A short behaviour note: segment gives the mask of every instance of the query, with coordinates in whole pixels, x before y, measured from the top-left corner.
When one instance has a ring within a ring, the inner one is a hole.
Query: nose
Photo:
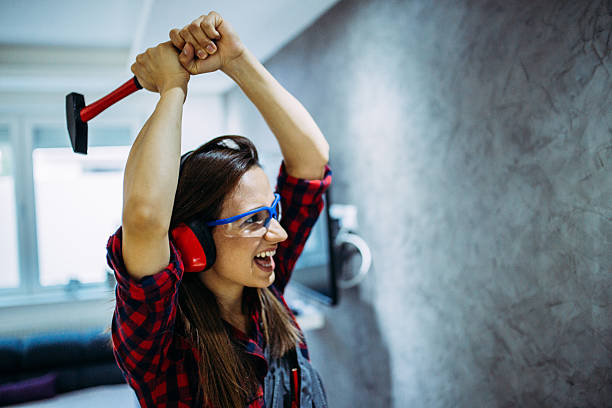
[[[284,229],[276,219],[272,218],[266,233],[264,237],[267,241],[276,242],[281,242],[286,240],[288,236],[287,232]]]

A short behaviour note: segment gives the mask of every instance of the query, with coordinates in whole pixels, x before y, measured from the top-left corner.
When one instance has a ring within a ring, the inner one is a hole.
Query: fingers
[[[222,24],[223,20],[219,14],[213,11],[211,11],[206,17],[205,15],[200,25],[201,29],[202,29],[208,38],[219,40],[221,37],[220,33],[215,29]]]
[[[147,79],[148,73],[146,69],[142,63],[142,54],[137,56],[136,60],[138,61],[131,65],[131,71],[136,77],[139,83],[146,89],[153,92],[157,92],[157,87],[153,84]]]
[[[216,46],[213,41],[208,38],[208,37],[204,32],[198,20],[196,20],[187,26],[187,30],[189,34],[195,41],[193,44],[195,47],[197,56],[201,59],[205,59],[209,54],[213,54],[216,50]]]
[[[173,47],[171,42],[167,42],[159,44],[155,47],[149,48],[143,53],[136,56],[136,62],[131,66],[131,70],[144,88],[154,92],[159,92],[170,82],[176,83],[181,79],[186,79],[185,83],[189,80],[187,74],[177,59],[178,51]],[[191,58],[194,58],[192,53]]]
[[[208,56],[207,51],[204,51],[208,45],[207,40],[203,35],[196,32],[194,36],[189,30],[189,26],[187,26],[181,30],[176,29],[172,29],[169,34],[172,43],[174,47],[180,50],[184,50],[185,44],[192,44],[192,46],[196,48],[196,52],[199,58],[204,59]],[[200,47],[200,43],[205,43],[206,45]],[[213,50],[216,50],[216,47],[213,42]]]
[[[185,45],[185,43],[184,39],[180,36],[179,31],[179,30],[175,28],[170,31],[169,36],[172,43],[177,49],[182,50]]]
[[[215,71],[219,68],[219,58],[217,55],[209,57],[205,59],[194,58],[195,51],[192,45],[188,41],[179,56],[179,60],[185,70],[194,75]]]
[[[176,48],[183,49],[186,43],[191,43],[195,50],[195,54],[200,59],[205,59],[210,55],[214,54],[217,50],[217,46],[213,40],[217,40],[221,38],[221,34],[217,31],[217,27],[223,23],[221,16],[217,13],[213,11],[207,15],[204,15],[198,18],[191,23],[180,30],[176,29],[171,30],[169,34],[171,41]]]

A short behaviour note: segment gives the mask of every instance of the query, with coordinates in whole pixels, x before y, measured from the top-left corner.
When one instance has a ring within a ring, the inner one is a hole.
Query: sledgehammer
[[[66,111],[67,125],[71,143],[74,152],[77,153],[87,154],[88,134],[87,122],[92,119],[112,105],[138,90],[143,88],[142,87],[135,76],[134,77],[109,94],[89,105],[85,107],[84,95],[73,92],[66,96]]]

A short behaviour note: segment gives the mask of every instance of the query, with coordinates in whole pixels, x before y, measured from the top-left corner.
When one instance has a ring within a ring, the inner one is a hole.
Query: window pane
[[[42,286],[66,284],[73,278],[83,283],[103,282],[106,278],[106,244],[108,238],[121,223],[123,170],[129,151],[129,129],[98,129],[90,134],[90,141],[101,140],[125,145],[92,147],[90,143],[87,156],[75,154],[69,146],[68,134],[64,129],[40,127],[34,130],[33,164],[35,189],[40,281]]]
[[[0,226],[2,226],[2,233],[0,233],[0,257],[3,261],[2,272],[3,277],[0,281],[0,288],[18,287],[19,283],[18,266],[16,212],[15,199],[15,193],[13,171],[14,156],[9,136],[9,127],[0,125]]]

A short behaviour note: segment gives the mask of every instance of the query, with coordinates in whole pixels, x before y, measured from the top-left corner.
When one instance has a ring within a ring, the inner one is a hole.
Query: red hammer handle
[[[83,108],[80,112],[81,121],[86,122],[95,117],[110,106],[138,90],[143,88],[142,87],[135,76],[126,82],[114,91],[95,102]]]

